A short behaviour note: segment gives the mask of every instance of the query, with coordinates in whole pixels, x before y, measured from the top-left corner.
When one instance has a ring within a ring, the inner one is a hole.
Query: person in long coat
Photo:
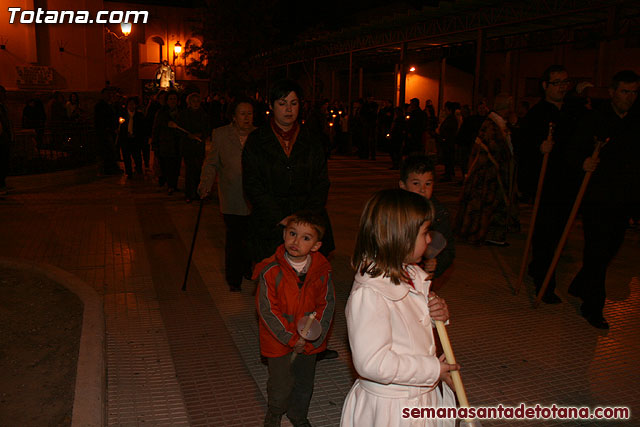
[[[201,95],[198,93],[192,93],[187,98],[188,108],[180,112],[178,116],[178,125],[189,133],[181,134],[180,146],[181,154],[183,158],[185,166],[185,198],[187,203],[198,198],[197,189],[199,184],[201,171],[205,156],[205,141],[208,137],[210,133],[209,119],[208,115],[201,106]]]
[[[513,157],[509,134],[504,117],[511,107],[510,98],[506,95],[500,95],[496,100],[495,112],[490,114],[481,127],[472,150],[468,176],[465,181],[462,195],[453,230],[462,238],[473,244],[491,243],[501,245],[506,245],[506,235],[508,223],[508,215],[514,216],[515,208],[510,200],[511,186],[510,172],[512,167]],[[517,220],[513,219],[512,224]]]
[[[152,141],[154,153],[158,154],[162,176],[166,178],[168,189],[170,195],[177,190],[177,184],[180,173],[181,161],[179,143],[181,135],[179,130],[169,127],[169,122],[176,122],[178,115],[178,94],[174,91],[170,91],[167,96],[167,105],[161,108],[156,115],[154,123]]]
[[[219,202],[225,225],[225,277],[231,292],[237,292],[241,290],[243,276],[251,277],[251,260],[247,243],[248,229],[250,209],[245,199],[243,189],[241,157],[243,149],[249,134],[256,128],[253,124],[253,105],[250,99],[237,98],[231,106],[233,115],[231,124],[214,129],[212,133],[212,149],[206,158],[202,169],[198,191],[202,197],[207,197],[211,191],[217,176]]]
[[[120,124],[118,140],[121,150],[126,174],[129,179],[133,177],[132,163],[131,159],[133,158],[136,174],[143,174],[142,163],[141,148],[144,143],[146,138],[145,117],[140,111],[137,111],[138,101],[138,97],[130,97],[127,101],[127,108],[122,117],[125,120]]]
[[[335,247],[326,207],[330,184],[328,176],[326,157],[321,142],[306,127],[299,124],[298,117],[301,100],[301,90],[298,84],[288,79],[275,83],[270,92],[270,105],[273,111],[271,121],[251,133],[246,142],[242,157],[243,181],[244,193],[251,207],[249,244],[251,248],[253,262],[258,262],[274,253],[276,249],[282,242],[282,230],[279,225],[284,218],[300,210],[311,210],[319,212],[324,215],[328,225],[320,252],[327,256]]]

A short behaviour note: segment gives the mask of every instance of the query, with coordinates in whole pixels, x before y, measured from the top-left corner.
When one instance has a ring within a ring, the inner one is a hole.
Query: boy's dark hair
[[[283,79],[275,83],[271,88],[269,94],[269,102],[272,107],[274,102],[289,95],[290,92],[295,92],[299,100],[302,100],[303,96],[302,89],[298,83],[292,80],[287,79]]]
[[[428,172],[435,172],[435,166],[432,160],[428,156],[424,155],[411,155],[404,160],[401,165],[400,172],[400,177],[401,181],[406,182],[410,173],[414,173],[421,174]]]
[[[326,228],[326,221],[323,215],[318,212],[309,210],[302,210],[304,211],[299,211],[289,216],[286,220],[285,227],[292,223],[295,224],[300,224],[307,225],[314,229],[318,237],[318,241],[322,241]]]
[[[626,83],[635,83],[640,81],[640,76],[632,70],[623,70],[618,72],[612,77],[611,86],[612,89],[616,90],[621,82]]]
[[[565,71],[567,71],[565,67],[561,65],[555,64],[550,66],[543,72],[541,80],[543,82],[549,82],[551,73],[567,72]]]

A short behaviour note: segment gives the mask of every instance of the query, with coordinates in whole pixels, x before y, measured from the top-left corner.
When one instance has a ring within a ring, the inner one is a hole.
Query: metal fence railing
[[[22,175],[52,172],[77,168],[91,164],[96,161],[96,144],[95,131],[91,125],[83,123],[76,123],[57,126],[51,126],[42,130],[25,129],[15,131],[13,141],[11,145],[9,159],[9,175]]]

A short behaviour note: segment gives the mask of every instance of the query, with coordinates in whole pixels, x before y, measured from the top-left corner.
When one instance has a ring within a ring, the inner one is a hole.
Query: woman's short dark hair
[[[274,83],[270,90],[269,95],[269,102],[272,107],[274,102],[280,99],[287,97],[291,92],[295,92],[295,93],[300,101],[303,97],[303,93],[301,88],[299,84],[292,80],[288,79],[284,79]]]

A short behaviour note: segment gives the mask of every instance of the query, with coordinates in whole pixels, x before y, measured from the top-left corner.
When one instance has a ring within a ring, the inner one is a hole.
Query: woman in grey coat
[[[225,244],[225,272],[226,280],[232,292],[240,291],[243,275],[250,274],[251,266],[250,254],[247,247],[248,221],[250,210],[244,198],[241,161],[243,147],[248,136],[255,128],[253,124],[253,106],[251,100],[247,99],[237,99],[231,107],[233,115],[231,124],[214,129],[212,135],[212,150],[207,156],[202,169],[198,191],[201,197],[206,197],[211,191],[216,175],[218,176],[218,195],[226,229]]]

